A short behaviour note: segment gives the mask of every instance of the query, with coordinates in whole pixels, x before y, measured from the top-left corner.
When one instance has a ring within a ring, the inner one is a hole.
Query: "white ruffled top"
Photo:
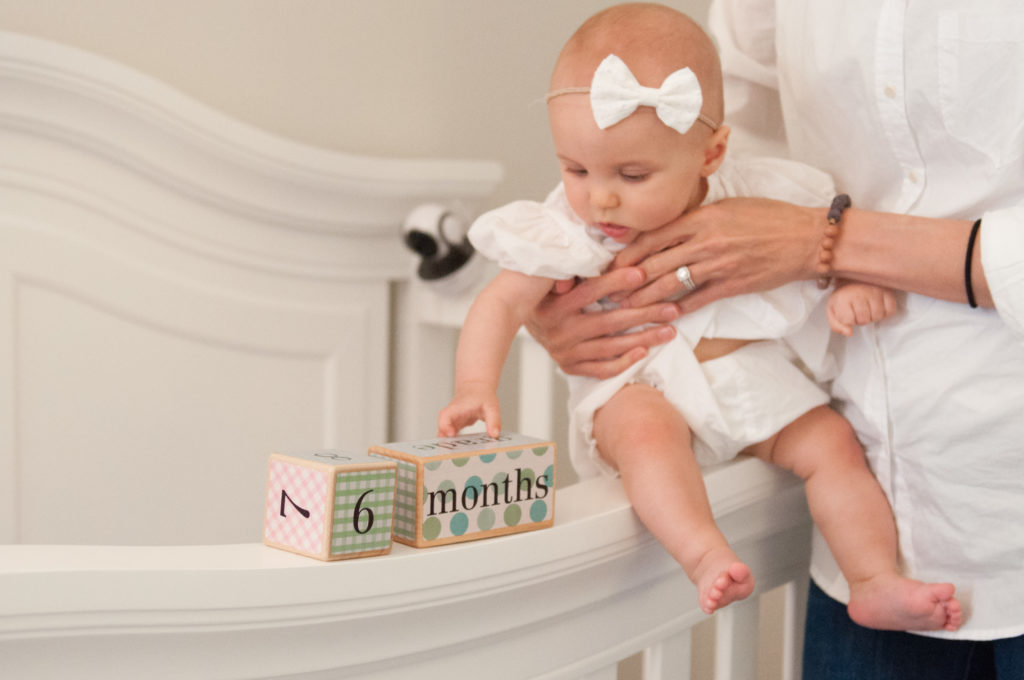
[[[526,200],[515,201],[481,215],[473,224],[469,232],[469,239],[477,250],[503,268],[531,275],[557,279],[597,276],[603,272],[621,246],[605,236],[601,231],[584,223],[571,209],[563,186],[560,182],[543,203]]]
[[[469,231],[469,239],[478,251],[504,268],[532,275],[558,279],[596,276],[602,273],[622,246],[582,221],[571,209],[563,185],[559,184],[543,202],[519,200],[485,213],[476,220]],[[675,326],[694,346],[701,337],[758,339],[786,337],[799,329],[822,296],[813,282],[795,282],[767,292],[737,296],[710,304],[676,321]],[[837,191],[829,175],[803,164],[776,158],[752,157],[726,161],[710,178],[705,204],[731,197],[764,197],[809,206],[827,206]]]

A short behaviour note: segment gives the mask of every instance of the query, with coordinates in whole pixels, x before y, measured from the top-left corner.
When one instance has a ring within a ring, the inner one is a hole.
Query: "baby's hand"
[[[451,402],[441,410],[438,419],[438,436],[447,437],[456,436],[460,429],[482,419],[490,436],[495,437],[499,436],[501,424],[499,403],[493,389],[476,383],[459,385]]]
[[[897,304],[894,292],[890,289],[864,283],[844,282],[839,285],[829,298],[827,305],[827,314],[832,331],[851,337],[854,325],[864,325],[886,319],[897,311]]]

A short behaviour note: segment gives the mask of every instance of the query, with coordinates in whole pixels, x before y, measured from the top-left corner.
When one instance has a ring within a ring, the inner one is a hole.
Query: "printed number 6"
[[[368,507],[362,507],[362,503],[366,496],[375,491],[371,489],[362,494],[355,505],[353,519],[353,527],[358,534],[364,534],[370,531],[373,525],[374,519],[374,512]],[[359,525],[361,515],[367,515],[365,528],[361,529]]]

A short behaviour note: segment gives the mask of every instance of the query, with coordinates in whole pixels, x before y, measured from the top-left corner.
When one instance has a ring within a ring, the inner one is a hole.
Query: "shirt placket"
[[[907,213],[922,195],[926,179],[925,167],[908,117],[906,95],[906,49],[904,29],[907,7],[907,0],[885,0],[878,25],[875,49],[875,99],[886,140],[901,169],[902,180],[900,192],[895,205],[888,207],[892,212]]]
[[[908,0],[884,0],[875,43],[875,100],[886,141],[901,169],[902,180],[898,196],[888,210],[897,213],[909,213],[922,196],[927,178],[924,163],[908,116],[906,74],[907,67],[905,26]],[[889,486],[887,491],[899,522],[900,551],[906,567],[912,570],[915,561],[912,549],[913,510],[905,479],[901,472],[898,459],[894,454],[894,434],[886,344],[883,330],[871,334],[876,350],[876,371],[871,384],[873,412],[869,417],[877,423],[884,436],[883,450],[878,463],[887,467]]]

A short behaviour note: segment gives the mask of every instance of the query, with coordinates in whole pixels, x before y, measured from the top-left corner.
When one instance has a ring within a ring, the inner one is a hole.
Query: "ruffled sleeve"
[[[558,279],[598,276],[614,257],[611,253],[588,235],[586,225],[573,214],[565,198],[563,189],[560,185],[543,203],[522,200],[516,201],[481,215],[471,227],[468,235],[471,242],[478,251],[504,268],[530,275]]]

